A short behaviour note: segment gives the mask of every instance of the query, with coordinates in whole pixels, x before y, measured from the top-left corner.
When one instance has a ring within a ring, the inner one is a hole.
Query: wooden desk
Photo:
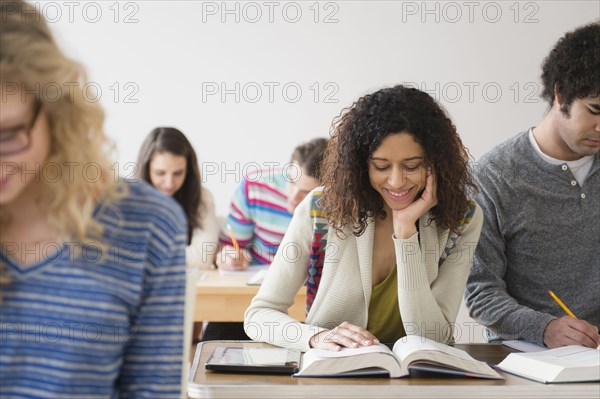
[[[555,384],[542,384],[501,372],[506,380],[490,380],[456,377],[437,378],[433,377],[392,379],[384,378],[293,378],[289,376],[217,373],[205,370],[203,365],[216,346],[223,345],[223,342],[206,342],[198,345],[196,356],[200,357],[198,370],[191,370],[191,375],[196,375],[195,382],[201,386],[197,394],[204,398],[385,398],[503,398],[600,398],[600,383]],[[466,351],[475,358],[496,365],[509,353],[515,351],[500,344],[457,344],[456,347]],[[262,343],[227,341],[227,346],[270,346]]]
[[[221,275],[218,270],[207,270],[202,272],[196,284],[196,303],[194,317],[194,321],[199,322],[207,321],[220,322],[242,322],[245,311],[258,290],[259,286],[251,286],[246,284],[249,275]],[[302,322],[305,318],[306,287],[302,287],[296,296],[294,305],[289,310],[290,316]]]

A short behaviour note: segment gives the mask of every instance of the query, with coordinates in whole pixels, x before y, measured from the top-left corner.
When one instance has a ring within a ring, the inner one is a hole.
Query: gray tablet
[[[229,347],[221,346],[216,348],[211,356],[205,364],[205,370],[235,372],[281,374],[292,374],[298,371],[301,355],[300,351],[281,348]]]

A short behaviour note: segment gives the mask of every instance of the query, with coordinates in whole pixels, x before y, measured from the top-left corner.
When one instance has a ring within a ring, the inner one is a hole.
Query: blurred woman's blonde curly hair
[[[111,168],[110,158],[114,147],[103,131],[104,113],[96,98],[90,98],[88,81],[83,67],[66,56],[58,46],[43,17],[33,5],[20,0],[0,0],[1,21],[0,26],[0,82],[3,94],[16,92],[24,96],[35,94],[36,100],[47,116],[50,141],[49,156],[45,164],[54,167],[51,180],[44,173],[44,165],[36,172],[40,181],[49,186],[52,197],[48,210],[48,218],[58,241],[75,241],[82,243],[100,236],[103,230],[92,215],[101,198],[103,204],[124,194],[123,185],[117,183],[118,177]],[[0,209],[0,233],[10,225],[12,217],[6,209]]]

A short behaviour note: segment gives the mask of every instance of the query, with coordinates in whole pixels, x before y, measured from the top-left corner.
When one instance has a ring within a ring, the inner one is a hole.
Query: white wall
[[[597,1],[561,1],[435,2],[368,1],[300,2],[228,2],[160,1],[36,2],[52,25],[66,51],[87,66],[92,83],[101,89],[101,101],[107,112],[107,132],[118,143],[118,158],[123,174],[131,174],[141,140],[155,125],[173,125],[184,131],[195,145],[205,173],[206,185],[216,197],[218,213],[225,213],[241,172],[269,162],[286,163],[294,145],[313,137],[327,135],[332,118],[362,94],[401,82],[414,82],[431,91],[450,112],[465,142],[476,158],[499,142],[539,122],[547,107],[538,99],[540,64],[550,48],[565,32],[599,17],[600,7]],[[232,91],[221,99],[221,84]],[[257,99],[257,86],[263,95]],[[214,96],[208,89],[219,89]]]
[[[317,136],[327,136],[332,118],[359,96],[384,86],[411,81],[435,96],[447,108],[475,159],[498,143],[540,121],[547,106],[538,97],[540,65],[550,48],[565,32],[600,17],[599,1],[460,1],[456,2],[420,1],[311,1],[285,2],[107,1],[35,2],[52,25],[66,51],[87,66],[93,87],[101,89],[100,100],[107,112],[106,130],[118,146],[117,162],[124,175],[132,175],[139,145],[152,127],[170,125],[180,128],[194,144],[204,171],[205,184],[215,195],[218,213],[226,214],[230,197],[243,172],[274,163],[285,164],[296,144]],[[482,328],[469,319],[463,305],[459,314],[456,336],[459,342],[482,342]],[[221,97],[223,87],[229,91]]]

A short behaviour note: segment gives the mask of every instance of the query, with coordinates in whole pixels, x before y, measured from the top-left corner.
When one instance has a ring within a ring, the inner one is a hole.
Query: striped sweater
[[[0,398],[136,398],[140,397],[179,398],[183,347],[183,317],[185,278],[186,221],[181,209],[170,199],[142,183],[128,183],[127,197],[96,208],[94,216],[105,227],[103,241],[107,247],[81,246],[62,242],[41,253],[43,257],[27,265],[18,264],[10,255],[9,246],[4,243],[0,256],[6,272],[13,282],[3,287],[0,317]]]
[[[227,221],[231,226],[240,247],[248,250],[252,257],[251,263],[260,264],[270,264],[275,256],[292,217],[291,213],[287,209],[287,183],[285,173],[278,171],[271,173],[260,171],[243,180],[233,196]],[[220,239],[221,244],[233,245],[226,228],[221,230]]]

